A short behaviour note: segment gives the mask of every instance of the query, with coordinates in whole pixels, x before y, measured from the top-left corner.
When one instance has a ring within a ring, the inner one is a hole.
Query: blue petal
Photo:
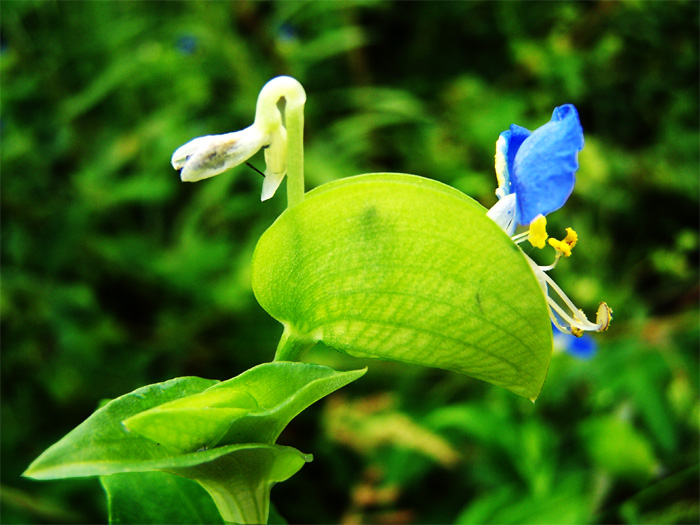
[[[569,336],[571,339],[566,349],[567,353],[575,357],[582,359],[590,359],[595,355],[597,346],[593,338],[587,335],[584,335],[580,337]]]
[[[523,141],[516,154],[509,173],[512,190],[517,194],[518,224],[527,225],[539,214],[546,215],[560,208],[566,201],[573,190],[575,182],[575,173],[578,168],[577,154],[583,147],[583,131],[574,105],[568,104],[555,108],[551,121],[536,130]]]
[[[500,198],[513,192],[511,178],[510,174],[513,173],[513,164],[515,160],[517,152],[523,143],[532,133],[528,130],[518,125],[512,124],[509,129],[501,133],[496,144],[496,173],[500,192],[497,192]]]
[[[590,336],[586,334],[580,337],[576,337],[572,335],[560,332],[553,323],[552,325],[555,347],[577,358],[585,360],[592,358],[595,354],[597,350],[597,345],[594,339]]]

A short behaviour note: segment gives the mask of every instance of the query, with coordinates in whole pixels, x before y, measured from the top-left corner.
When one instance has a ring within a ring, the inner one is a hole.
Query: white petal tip
[[[267,169],[263,183],[261,198],[261,201],[265,201],[271,198],[275,194],[281,183],[286,174],[286,171],[274,173],[270,173]]]
[[[276,188],[272,188],[268,186],[263,185],[263,190],[261,196],[261,202],[268,200],[273,197],[276,191]]]

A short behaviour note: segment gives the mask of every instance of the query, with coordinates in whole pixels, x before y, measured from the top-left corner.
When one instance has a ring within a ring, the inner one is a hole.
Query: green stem
[[[304,103],[288,99],[285,114],[287,137],[287,179],[288,208],[295,206],[304,200],[304,168],[303,149]]]
[[[215,483],[206,483],[198,480],[201,485],[205,488],[212,498],[222,518],[226,524],[259,524],[267,522],[269,509],[260,508],[256,501],[254,496],[245,490],[248,487],[237,487],[234,489]],[[240,501],[242,499],[247,501]]]
[[[260,443],[250,443],[222,447],[229,450],[193,466],[168,469],[173,473],[193,480],[200,484],[211,497],[224,521],[228,524],[267,524],[270,508],[270,490],[275,483],[287,480],[312,458],[292,448]]]
[[[286,324],[284,330],[281,340],[278,345],[274,361],[299,361],[304,353],[310,348],[315,345],[317,341],[307,336],[302,336],[296,333]]]

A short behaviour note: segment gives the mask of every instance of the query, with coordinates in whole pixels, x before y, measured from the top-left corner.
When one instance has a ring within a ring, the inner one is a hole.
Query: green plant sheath
[[[196,481],[208,492],[225,522],[246,523],[266,523],[269,511],[269,493],[272,486],[291,477],[312,457],[293,448],[276,445],[277,437],[292,418],[313,403],[363,375],[365,370],[341,372],[320,365],[291,362],[276,362],[259,365],[225,382],[186,377],[144,387],[109,402],[33,462],[23,475],[37,479],[53,479],[73,477],[118,475],[159,471],[179,475]],[[135,491],[149,480],[163,480],[168,478],[140,476],[136,478],[103,479],[103,483],[110,495],[111,511],[116,516],[124,513],[145,518],[158,510],[153,508],[157,498],[146,501],[153,492],[161,496],[191,494],[188,486],[169,482],[151,491]],[[170,512],[173,521],[207,515],[207,508],[193,508],[190,513]],[[130,508],[125,509],[124,494],[135,487]]]

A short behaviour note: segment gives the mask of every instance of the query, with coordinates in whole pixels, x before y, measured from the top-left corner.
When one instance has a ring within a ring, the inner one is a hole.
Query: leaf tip
[[[26,478],[37,480],[41,480],[48,479],[45,475],[43,477],[41,473],[43,469],[36,467],[37,460],[33,461],[27,468],[20,476]]]

